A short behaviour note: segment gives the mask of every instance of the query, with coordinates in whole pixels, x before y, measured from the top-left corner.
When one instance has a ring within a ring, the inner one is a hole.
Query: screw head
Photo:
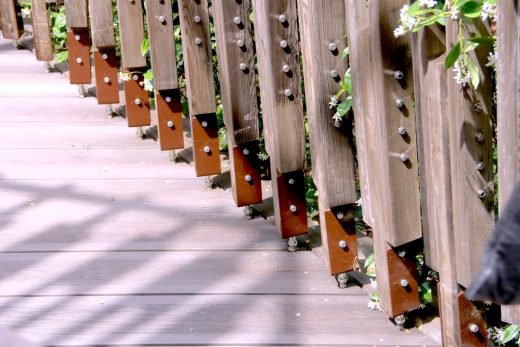
[[[246,174],[244,178],[246,182],[250,182],[252,179],[251,175],[248,174],[247,176]]]
[[[398,256],[402,258],[405,257],[406,253],[406,251],[404,250],[402,250],[398,252]]]
[[[401,108],[405,105],[403,104],[405,104],[403,99],[397,99],[395,103],[396,107]]]
[[[171,97],[167,96],[166,98],[165,96],[165,100],[168,104],[169,103],[172,101]]]
[[[141,104],[141,100],[138,98],[137,97],[134,101],[134,102],[136,105],[140,105]]]
[[[288,183],[291,185],[295,183],[295,180],[291,178],[291,179],[288,180]]]
[[[108,84],[109,82],[110,84],[110,78],[108,77],[104,77],[104,82]]]
[[[133,74],[132,77],[133,80],[136,81],[140,78],[139,77],[137,74]]]
[[[403,287],[407,287],[409,286],[409,282],[405,279],[401,279],[400,281],[400,285]]]
[[[295,205],[290,205],[290,211],[294,213],[297,212],[297,206]]]
[[[247,65],[244,63],[240,63],[239,68],[241,68],[239,69],[243,71],[247,70]]]
[[[105,53],[102,54],[102,59],[105,60],[109,59],[108,58],[108,55]]]
[[[400,315],[399,315],[395,317],[394,318],[394,322],[398,325],[399,325],[403,326],[406,322],[406,317],[402,314]]]
[[[340,242],[339,240],[338,246],[343,249],[347,247],[347,242],[345,240],[341,240]]]
[[[342,126],[342,122],[341,119],[335,119],[334,121],[334,125],[336,128],[340,128]]]
[[[285,63],[287,64],[283,64],[282,69],[283,72],[288,73],[290,71],[290,67],[289,64]]]
[[[344,213],[342,212],[338,212],[336,215],[337,219],[341,219],[340,220],[344,218]]]
[[[483,171],[485,169],[485,165],[484,162],[480,161],[478,161],[476,165],[476,169],[479,171]]]
[[[161,23],[164,23],[166,20],[164,16],[159,16],[159,18],[158,18]]]
[[[409,159],[409,155],[406,153],[401,153],[400,158],[401,161],[403,162],[407,162]]]
[[[209,125],[208,124],[207,121],[202,121],[201,124],[202,127],[205,128]]]
[[[284,49],[288,47],[288,43],[287,40],[281,40],[279,44],[280,44],[280,47]]]
[[[210,147],[209,146],[205,146],[203,149],[205,153],[210,153],[211,151]]]
[[[235,16],[233,19],[233,21],[236,25],[240,25],[242,22],[241,18],[239,16]]]
[[[197,45],[201,45],[202,43],[202,39],[200,37],[196,37],[194,40],[195,44]]]
[[[473,106],[475,112],[481,112],[483,109],[481,104],[477,102],[477,103],[474,104],[474,108]]]
[[[477,142],[482,143],[484,140],[484,136],[481,132],[477,132],[474,137]]]
[[[477,324],[471,323],[473,324],[470,324],[468,328],[469,328],[469,329],[472,333],[476,333],[479,332],[479,328]]]
[[[398,129],[398,133],[402,136],[406,135],[407,133],[407,131],[405,127],[399,127]]]
[[[245,43],[244,40],[240,39],[238,41],[237,39],[236,45],[239,47],[244,47]]]
[[[195,23],[200,23],[201,21],[201,17],[197,15],[195,15],[193,19]]]
[[[167,123],[167,125],[170,129],[171,128],[174,126],[174,122],[171,120],[170,119]]]
[[[82,64],[83,62],[82,58],[78,57],[76,60],[77,64]]]
[[[245,147],[242,151],[243,154],[245,155],[249,155],[250,151],[246,148]]]
[[[398,80],[400,80],[404,78],[404,73],[402,71],[398,70],[397,69],[394,73],[394,78]]]
[[[285,23],[287,20],[286,16],[284,14],[280,14],[282,15],[279,15],[278,19],[281,23]]]
[[[333,52],[337,50],[337,46],[336,43],[332,42],[330,44],[329,42],[328,49],[332,52]]]
[[[79,34],[76,34],[74,37],[76,41],[80,41],[81,37]]]
[[[284,90],[284,94],[287,98],[288,97],[292,96],[292,91],[290,89],[286,89]]]
[[[484,199],[487,195],[486,191],[482,189],[478,190],[477,194],[480,199]]]
[[[332,77],[333,78],[337,78],[339,74],[337,70],[333,69],[334,70],[331,70],[329,74],[331,78]]]

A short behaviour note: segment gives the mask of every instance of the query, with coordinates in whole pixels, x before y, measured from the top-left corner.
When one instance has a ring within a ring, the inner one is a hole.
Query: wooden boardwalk
[[[193,167],[187,164],[169,164],[166,153],[160,153],[154,140],[139,141],[122,118],[109,119],[94,98],[79,99],[74,87],[59,73],[46,74],[31,52],[13,49],[10,41],[0,40],[0,226],[0,325],[10,327],[27,338],[45,345],[60,346],[284,345],[411,346],[439,344],[416,330],[401,332],[380,312],[368,310],[368,295],[358,287],[339,290],[333,277],[329,277],[322,261],[311,252],[288,253],[273,226],[262,218],[246,221],[241,210],[235,207],[229,190],[205,190],[204,179],[195,178]]]

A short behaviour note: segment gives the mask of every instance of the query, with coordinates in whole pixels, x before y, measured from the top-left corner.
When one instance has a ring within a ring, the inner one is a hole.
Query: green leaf
[[[471,80],[473,87],[476,90],[478,87],[480,78],[479,73],[479,68],[477,64],[475,64],[471,58],[467,57],[467,59],[465,59],[465,62],[469,72],[470,72]]]
[[[55,55],[55,61],[59,63],[62,62],[64,62],[68,60],[68,51],[61,51]]]
[[[480,16],[480,13],[483,5],[481,2],[473,1],[475,0],[471,0],[463,3],[459,8],[460,13],[469,18],[475,18]]]
[[[345,47],[342,53],[342,59],[346,58],[349,54],[350,53],[349,51],[349,47],[347,47],[349,46]]]
[[[379,294],[377,292],[373,292],[371,293],[370,294],[370,300],[375,301],[373,302],[378,302],[379,300]]]
[[[495,41],[495,38],[490,36],[476,36],[469,39],[467,40],[470,42],[472,42],[480,44],[484,44],[493,45]]]
[[[520,325],[509,325],[505,330],[501,340],[500,342],[504,344],[511,341],[517,337],[519,335],[520,331]]]
[[[452,49],[447,56],[445,62],[445,67],[446,69],[451,68],[459,57],[462,51],[460,41],[457,42],[457,43]]]
[[[479,43],[473,42],[466,42],[468,43],[464,45],[464,52],[467,53],[475,49],[479,46]]]
[[[342,116],[343,116],[351,109],[353,104],[352,99],[353,98],[347,98],[337,106],[337,113]]]
[[[141,52],[142,56],[144,56],[148,53],[149,49],[149,42],[148,38],[144,38],[141,44]]]

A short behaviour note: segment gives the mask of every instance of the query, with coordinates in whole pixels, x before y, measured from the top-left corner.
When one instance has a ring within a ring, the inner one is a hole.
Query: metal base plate
[[[158,122],[159,141],[161,150],[171,150],[184,148],[181,99],[180,94],[178,90],[162,90],[155,93]],[[167,125],[170,121],[172,126]]]
[[[280,217],[279,230],[283,238],[287,238],[307,233],[308,229],[307,218],[305,194],[305,188],[304,175],[303,171],[294,171],[296,172],[287,173],[276,177],[277,183],[278,201]],[[291,206],[295,206],[295,211],[291,211]]]
[[[394,317],[420,307],[419,299],[417,277],[417,271],[415,262],[405,257],[400,257],[392,247],[387,251],[388,271],[390,286],[391,305],[392,312],[387,313],[392,317]],[[404,280],[409,284],[406,286],[402,286],[400,282]]]
[[[80,29],[69,30],[67,33],[67,46],[69,57],[69,75],[71,84],[90,84],[92,80],[90,52],[90,41],[88,28]],[[79,40],[75,39],[79,37]]]
[[[260,203],[262,202],[262,190],[260,173],[255,168],[250,161],[249,158],[252,154],[252,145],[248,146],[249,155],[244,154],[242,149],[237,146],[233,147],[231,152],[232,166],[231,175],[233,195],[234,196],[237,207],[245,206]]]
[[[94,51],[95,76],[96,78],[96,93],[98,104],[115,104],[119,103],[119,95],[118,74],[116,53],[114,48],[108,48]],[[106,56],[106,59],[102,58]]]
[[[144,82],[143,73],[133,72],[131,78],[125,81],[125,98],[126,102],[125,106],[126,112],[126,117],[129,127],[149,126],[151,123],[150,108],[148,92],[144,88],[143,80]]]
[[[218,129],[216,116],[213,112],[212,114],[204,114],[191,117],[191,128],[193,140],[193,151],[196,174],[198,177],[203,176],[207,176],[221,173],[220,156],[220,152],[218,138]]]
[[[354,206],[348,205],[349,206],[338,207],[324,212],[325,219],[322,225],[323,231],[327,233],[327,241],[329,262],[331,275],[335,275],[353,270],[358,253],[357,246],[357,241],[355,225]]]

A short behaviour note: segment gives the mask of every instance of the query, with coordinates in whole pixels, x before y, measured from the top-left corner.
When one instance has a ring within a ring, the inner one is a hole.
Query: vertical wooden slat
[[[118,14],[121,45],[122,66],[124,70],[129,71],[142,69],[146,67],[147,63],[145,58],[141,53],[141,45],[143,41],[144,35],[143,10],[141,1],[117,0],[117,6]]]
[[[520,17],[519,10],[520,4],[518,0],[498,1],[498,22],[497,26],[498,44],[498,86],[497,127],[498,149],[498,160],[499,210],[503,211],[515,186],[520,180],[520,98],[519,94],[520,86],[518,46],[520,34]],[[520,324],[520,305],[502,307],[502,320],[514,324]]]
[[[297,11],[296,0],[270,1],[254,0],[253,5],[255,16],[256,46],[261,99],[266,147],[271,159],[271,170],[273,186],[273,194],[276,224],[283,237],[290,237],[307,232],[307,225],[305,207],[303,179],[302,171],[305,166],[305,142],[299,57]],[[292,73],[288,75],[282,69],[283,64],[288,64]],[[286,22],[279,21],[280,15],[285,15]]]
[[[181,28],[187,91],[193,141],[193,149],[196,175],[203,176],[221,173],[220,160],[220,153],[218,141],[218,129],[216,115],[216,105],[215,86],[213,74],[213,61],[211,47],[208,6],[207,0],[179,0],[179,13]]]
[[[115,46],[114,27],[112,9],[112,0],[94,0],[89,2],[90,17],[92,38],[92,46],[98,49],[106,48]]]
[[[415,116],[412,102],[413,76],[411,66],[411,52],[408,39],[404,38],[397,40],[391,35],[399,19],[399,10],[407,2],[403,0],[361,2],[356,0],[347,0],[348,28],[353,88],[355,124],[363,126],[361,134],[356,131],[356,143],[358,148],[364,147],[365,157],[358,158],[359,166],[365,166],[366,177],[360,177],[368,180],[369,193],[371,197],[370,204],[373,220],[378,289],[382,308],[391,316],[395,316],[418,306],[417,284],[408,260],[404,257],[397,257],[390,245],[399,246],[421,237],[418,182],[417,155],[415,143]],[[404,291],[399,278],[407,279],[409,284]],[[405,137],[398,133],[399,126],[407,129]],[[404,107],[397,107],[396,99],[403,99]],[[404,153],[408,154],[408,160],[402,162],[400,156]],[[397,70],[402,72],[401,79],[395,78]]]
[[[53,45],[51,37],[48,17],[45,0],[31,0],[31,15],[34,35],[36,54],[37,59],[43,61],[52,61],[54,57],[53,50]]]
[[[88,26],[87,0],[65,0],[66,22],[68,27],[72,29],[87,28]]]
[[[344,230],[334,227],[339,223],[324,216],[334,208],[349,204],[351,209],[357,200],[356,193],[351,121],[345,120],[340,128],[336,127],[332,118],[334,111],[329,108],[330,97],[340,90],[339,84],[347,69],[347,61],[341,58],[341,53],[346,46],[345,33],[346,35],[345,5],[343,0],[333,0],[322,3],[311,0],[298,0],[301,49],[303,58],[307,112],[310,130],[310,140],[313,164],[313,177],[319,193],[320,216],[323,245],[327,255],[326,259],[332,274],[336,274],[353,269],[357,252],[355,230]],[[353,236],[352,247],[340,247],[338,241],[349,239],[349,231]],[[330,215],[335,219],[345,215],[344,211]],[[332,43],[337,47],[332,50],[328,48]]]
[[[0,0],[1,13],[2,19],[2,23],[3,37],[6,39],[18,40],[21,36],[23,30],[23,26],[21,16],[18,16],[17,9],[17,4],[16,0]]]
[[[213,1],[213,12],[216,35],[220,85],[225,125],[227,130],[231,167],[231,176],[233,195],[238,206],[250,205],[262,201],[260,173],[253,166],[249,155],[244,155],[244,151],[249,154],[257,146],[256,142],[259,138],[259,125],[253,45],[251,26],[248,16],[250,11],[250,0],[240,2],[221,0]],[[243,47],[237,46],[237,40],[243,40]],[[238,145],[242,145],[243,149],[239,149]]]

